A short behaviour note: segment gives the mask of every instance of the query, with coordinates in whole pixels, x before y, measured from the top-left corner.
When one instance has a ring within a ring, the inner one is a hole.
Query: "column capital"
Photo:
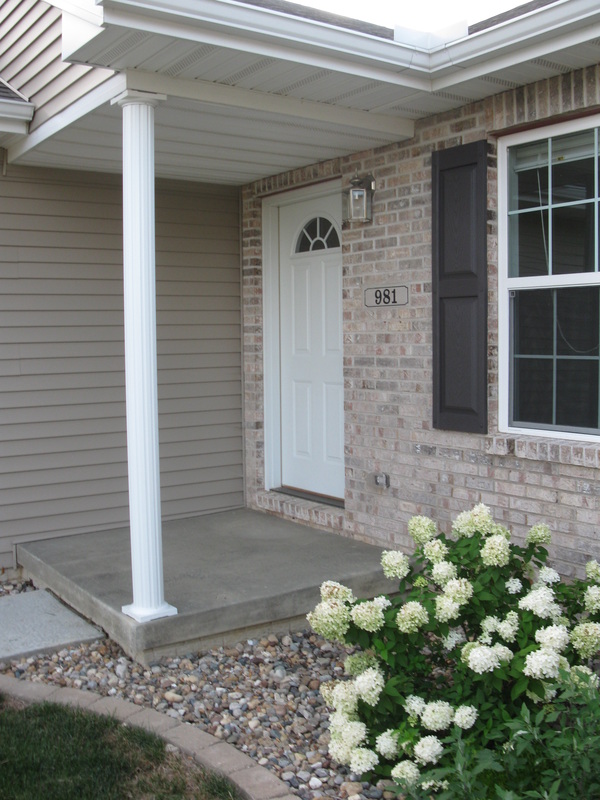
[[[167,100],[167,95],[129,89],[127,89],[111,100],[111,105],[117,104],[121,107],[132,104],[143,104],[155,107],[161,102]]]

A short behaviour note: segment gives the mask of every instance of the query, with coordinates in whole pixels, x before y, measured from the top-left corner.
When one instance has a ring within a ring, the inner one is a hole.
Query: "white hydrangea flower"
[[[500,623],[500,619],[495,616],[488,616],[483,619],[481,623],[481,627],[482,631],[486,634],[490,634],[496,632]]]
[[[535,634],[535,640],[545,648],[549,648],[561,653],[567,646],[569,642],[569,634],[567,628],[561,625],[551,625],[537,630]]]
[[[573,684],[581,686],[585,683],[580,676],[586,675],[588,680],[587,682],[589,686],[596,688],[600,685],[600,681],[598,675],[591,670],[587,665],[576,665],[571,668],[570,677]]]
[[[321,601],[314,610],[307,615],[307,619],[313,630],[318,634],[327,639],[344,642],[344,637],[348,630],[350,622],[350,612],[348,606],[343,602],[334,598]]]
[[[344,765],[348,765],[350,761],[350,758],[353,748],[348,745],[342,738],[332,738],[329,743],[328,747],[329,753],[332,759],[339,764]]]
[[[396,618],[396,623],[399,630],[404,633],[414,633],[421,627],[427,624],[429,620],[428,614],[424,606],[419,601],[409,601],[402,606],[398,612]]]
[[[508,593],[512,595],[513,594],[518,594],[522,590],[523,586],[521,580],[517,578],[512,578],[506,581],[505,587]]]
[[[395,578],[402,580],[410,572],[410,564],[408,556],[400,551],[383,551],[381,559],[384,576],[391,579]]]
[[[447,622],[458,617],[460,612],[460,607],[458,603],[445,595],[441,595],[436,598],[436,605],[435,616],[438,621],[443,622]]]
[[[338,600],[347,603],[354,603],[356,599],[351,589],[335,581],[325,581],[320,588],[321,600]]]
[[[417,765],[410,761],[404,760],[396,765],[391,772],[391,777],[403,786],[414,786],[418,783],[420,776],[420,771]]]
[[[362,775],[363,773],[370,772],[379,763],[379,759],[376,753],[371,749],[359,747],[361,748],[356,748],[351,752],[349,765],[351,772]]]
[[[539,650],[531,652],[526,656],[523,674],[535,679],[543,680],[546,679],[556,679],[559,675],[559,655],[557,651],[553,649],[542,646]]]
[[[480,532],[485,535],[489,533],[494,527],[494,523],[491,514],[490,509],[481,502],[470,511],[466,511],[459,514],[453,523],[452,530],[457,538],[472,538],[476,532]]]
[[[530,611],[542,619],[555,619],[561,616],[561,609],[555,601],[553,590],[548,586],[544,585],[534,589],[532,589],[529,593],[519,600],[519,608]]]
[[[408,532],[416,544],[424,544],[437,536],[437,528],[435,522],[429,518],[421,515],[412,517],[408,523]]]
[[[435,701],[427,703],[421,714],[421,723],[426,729],[434,731],[439,731],[448,729],[452,722],[454,714],[453,710],[450,704],[444,701]]]
[[[449,581],[455,579],[457,576],[457,568],[453,563],[443,560],[433,564],[431,575],[433,582],[440,586],[444,587]]]
[[[495,566],[500,567],[506,566],[510,560],[510,544],[503,534],[495,534],[488,537],[481,549],[480,554],[483,564],[491,567]]]
[[[559,573],[555,570],[546,566],[540,568],[538,576],[538,581],[543,584],[549,585],[560,582],[561,579]]]
[[[378,701],[385,684],[385,679],[383,673],[375,667],[371,667],[363,672],[354,679],[354,685],[357,693],[360,698],[369,705],[375,706]]]
[[[585,569],[588,579],[592,580],[597,583],[600,583],[600,565],[597,560],[591,560],[586,563]]]
[[[582,658],[590,658],[596,655],[600,647],[600,623],[592,622],[584,622],[576,626],[571,633],[571,642],[573,646]]]
[[[398,754],[398,750],[397,735],[393,729],[388,729],[377,737],[375,745],[377,752],[385,758],[390,760]]]
[[[381,604],[375,600],[355,604],[351,611],[351,618],[355,625],[361,629],[370,632],[375,632],[381,629],[385,623],[384,612]]]
[[[372,602],[378,606],[383,610],[391,606],[391,601],[386,596],[382,595],[374,598]]]
[[[529,531],[526,537],[527,544],[549,544],[551,541],[551,533],[547,524],[544,523],[540,523],[533,526]]]
[[[508,663],[512,659],[514,655],[511,649],[504,645],[500,643],[496,643],[491,648],[497,656],[501,663]]]
[[[465,578],[457,578],[449,580],[444,588],[444,595],[460,605],[463,605],[469,601],[473,594],[473,587],[469,580]]]
[[[366,724],[358,720],[351,719],[341,711],[337,711],[329,716],[329,728],[331,739],[342,739],[351,749],[358,746],[367,738],[367,728]]]
[[[405,700],[404,706],[409,716],[414,717],[420,717],[426,705],[426,703],[424,699],[418,696],[410,695]]]
[[[332,758],[339,763],[349,765],[352,751],[362,743],[367,738],[367,728],[365,724],[357,720],[350,719],[346,714],[338,711],[331,715],[329,720],[330,740],[328,748]]]
[[[600,585],[594,585],[587,587],[584,597],[584,606],[589,613],[597,613],[600,609]]]
[[[437,763],[443,754],[443,748],[441,742],[436,736],[430,735],[422,738],[414,745],[414,756],[417,761],[423,764],[433,763]]]
[[[465,642],[466,638],[464,632],[460,629],[454,629],[449,631],[448,636],[443,639],[443,645],[446,650],[449,651],[453,650],[456,646]]]
[[[353,681],[341,681],[336,682],[330,694],[331,700],[331,705],[338,711],[350,716],[356,713],[358,698],[358,694]]]
[[[430,791],[447,790],[449,787],[449,782],[446,780],[430,780],[426,781],[421,781],[421,789],[425,791]]]
[[[426,559],[428,559],[433,565],[444,560],[449,551],[447,546],[439,539],[435,539],[425,543],[423,550]]]
[[[471,705],[461,705],[456,710],[454,716],[454,724],[462,729],[467,730],[471,728],[477,720],[478,714],[477,709]]]
[[[467,662],[468,666],[475,672],[479,674],[483,674],[487,672],[491,672],[500,666],[500,659],[497,652],[490,646],[479,644],[472,648],[468,651]]]
[[[510,643],[515,641],[519,626],[519,618],[517,612],[513,611],[509,611],[504,620],[500,621],[496,629],[500,637],[505,641]]]

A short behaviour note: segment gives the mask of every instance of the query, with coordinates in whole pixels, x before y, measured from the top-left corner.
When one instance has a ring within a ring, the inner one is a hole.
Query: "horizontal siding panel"
[[[30,516],[10,520],[10,526],[13,533],[12,540],[15,544],[33,538],[41,538],[45,539],[68,534],[76,534],[89,531],[107,529],[128,525],[128,507],[126,502],[119,506],[101,509],[103,522],[95,525],[90,525],[91,512],[90,508],[79,512],[65,513],[66,503],[61,512],[53,515],[45,515],[42,508],[36,508],[40,515],[34,516],[32,507]]]
[[[242,490],[242,478],[241,477],[202,483],[199,496],[210,496]],[[164,504],[168,504],[178,500],[190,500],[195,501],[197,495],[195,491],[192,491],[192,487],[187,485],[178,485],[170,487],[168,486],[162,490],[161,495]]]
[[[56,486],[58,492],[65,492],[68,485],[74,490],[78,484],[82,486],[91,481],[98,481],[101,488],[101,482],[116,479],[127,479],[126,462],[118,464],[103,463],[81,464],[77,466],[57,468],[52,473],[54,484],[45,483],[43,479],[45,470],[32,470],[25,472],[13,472],[2,477],[2,489],[0,493],[1,501],[18,502],[20,496],[17,490],[30,492],[31,500],[42,499],[38,492],[49,490]],[[204,463],[208,460],[199,456],[182,458],[177,471],[170,469],[167,462],[161,471],[164,475],[163,485],[168,486],[179,482],[192,484],[203,478],[211,479],[240,477],[240,464],[235,452],[230,451],[221,453],[211,454],[209,466]],[[27,501],[27,495],[22,496]]]
[[[117,433],[88,434],[68,437],[49,437],[45,439],[25,439],[5,440],[2,444],[2,450],[3,458],[7,459],[3,466],[9,465],[8,459],[14,456],[19,457],[23,455],[30,457],[30,463],[34,469],[38,455],[51,454],[55,456],[55,465],[61,463],[62,454],[74,451],[93,451],[101,449],[121,449],[125,453],[126,443],[125,432]]]
[[[85,406],[92,403],[108,403],[114,401],[115,395],[114,387],[106,388],[87,388],[79,389],[20,392],[10,393],[0,392],[0,409],[23,409],[31,408],[40,409],[53,406],[72,405],[80,405]],[[176,410],[190,410],[198,403],[204,402],[204,398],[235,396],[240,397],[241,391],[240,381],[217,383],[187,384],[183,386],[162,385],[159,392],[159,402],[161,409]],[[123,386],[122,399],[124,403],[124,387]]]
[[[10,485],[23,486],[37,485],[45,470],[52,470],[51,479],[57,482],[68,478],[69,470],[74,470],[75,477],[88,476],[90,469],[110,469],[112,474],[119,468],[126,469],[126,451],[124,437],[121,447],[101,449],[97,447],[92,451],[86,449],[76,450],[72,448],[60,454],[61,467],[57,467],[55,452],[37,453],[35,461],[35,468],[31,469],[31,458],[27,455],[15,455],[10,460],[6,458],[0,459],[0,474],[2,474],[2,486],[7,489]],[[185,447],[179,443],[165,444],[161,450],[161,468],[168,472],[178,469],[195,468],[201,463],[234,464],[239,457],[240,439],[235,437],[201,440],[196,439]]]
[[[128,519],[124,374],[121,187],[114,177],[11,167],[0,186],[0,373],[5,374],[0,385],[0,520],[0,554],[12,552],[12,545],[29,537],[89,531],[125,525]],[[172,518],[243,506],[240,275],[237,191],[169,181],[166,195],[157,187],[157,333],[160,449],[163,514]]]
[[[60,460],[61,466],[57,467],[56,456],[54,452],[36,454],[35,469],[31,465],[31,458],[27,455],[13,456],[8,464],[8,459],[0,459],[0,474],[3,474],[1,486],[25,486],[38,485],[47,470],[52,470],[52,475],[46,477],[46,481],[59,479],[63,480],[70,468],[74,469],[76,476],[81,477],[82,470],[87,476],[87,470],[92,468],[116,470],[119,464],[125,465],[126,452],[124,440],[123,447],[113,448],[107,447],[103,449],[97,448],[93,451],[72,449],[62,454]]]
[[[22,327],[4,328],[0,325],[0,343],[9,344],[21,342],[28,343],[40,342],[43,337],[44,330],[48,330],[47,341],[54,343],[64,343],[73,342],[118,341],[123,342],[123,329],[109,326],[91,326],[66,326],[58,328],[45,329],[37,327]],[[199,337],[199,347],[205,347],[208,353],[214,341],[215,352],[220,352],[218,348],[222,347],[225,352],[231,351],[229,340],[239,341],[239,326],[230,332],[229,327],[224,331],[222,327],[209,325],[188,325],[184,326],[170,325],[163,325],[158,328],[158,347],[161,352],[172,352],[172,348],[178,345],[168,343],[168,338],[163,348],[161,340],[167,337],[176,341],[183,341],[194,336]],[[218,340],[226,333],[222,343]]]
[[[186,500],[178,499],[171,503],[168,499],[162,501],[162,514],[165,519],[173,519],[218,512],[240,507],[240,496],[241,490],[240,485],[236,484],[232,491],[226,492],[219,491],[211,494],[197,496]]]

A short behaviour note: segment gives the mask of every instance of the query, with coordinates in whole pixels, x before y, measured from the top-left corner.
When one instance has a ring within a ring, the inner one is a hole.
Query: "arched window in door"
[[[298,237],[295,249],[295,253],[303,253],[312,251],[336,248],[340,248],[340,240],[339,235],[333,222],[324,217],[315,217],[306,224]]]

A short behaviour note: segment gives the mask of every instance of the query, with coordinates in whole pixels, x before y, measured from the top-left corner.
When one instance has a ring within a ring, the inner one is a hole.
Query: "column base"
[[[138,622],[146,622],[165,617],[177,615],[177,608],[167,603],[163,603],[161,606],[151,609],[152,608],[137,607],[134,603],[122,606],[122,613],[131,617]]]

